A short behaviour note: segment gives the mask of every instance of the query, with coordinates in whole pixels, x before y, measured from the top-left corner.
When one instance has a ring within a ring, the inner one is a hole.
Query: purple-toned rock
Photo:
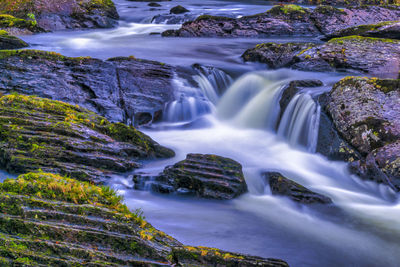
[[[387,184],[397,191],[400,191],[400,98],[400,80],[348,77],[335,84],[329,96],[330,100],[328,105],[327,110],[333,121],[336,128],[344,139],[363,155],[363,159],[352,164],[352,170],[363,178],[373,180]]]
[[[368,37],[382,38],[395,39],[400,39],[400,21],[393,21],[395,22],[389,21],[391,22],[383,22],[376,24],[361,25],[353,27],[343,29],[333,33],[332,35],[327,36],[327,38],[334,38],[348,36],[356,35]]]

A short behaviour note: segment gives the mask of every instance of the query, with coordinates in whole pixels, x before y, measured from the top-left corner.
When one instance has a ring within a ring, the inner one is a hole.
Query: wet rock
[[[320,6],[315,9],[312,14],[311,17],[314,22],[316,27],[320,30],[321,33],[328,36],[340,30],[351,27],[368,24],[375,24],[386,21],[395,21],[400,19],[400,6],[394,5],[390,6],[362,6],[340,9],[330,6]]]
[[[348,36],[356,35],[368,37],[384,38],[395,39],[400,39],[400,24],[399,20],[394,22],[383,22],[376,24],[362,25],[348,28],[335,32],[331,35],[326,38],[334,38]]]
[[[282,44],[274,43],[264,43],[258,45],[254,48],[246,50],[242,57],[244,61],[259,62],[267,64],[271,68],[280,68],[285,67],[291,64],[294,58],[300,51],[311,48],[316,45],[312,43],[286,43]]]
[[[346,28],[366,24],[378,23],[384,21],[392,21],[397,20],[400,16],[400,7],[395,5],[391,6],[364,6],[341,9],[335,8],[331,6],[320,6],[314,9],[305,8],[290,4],[292,5],[275,6],[266,12],[250,16],[238,18],[220,17],[205,15],[198,17],[195,21],[184,23],[179,30],[170,30],[163,33],[163,36],[196,37],[258,37],[281,36],[312,36],[317,37],[321,35],[330,35],[334,32]]]
[[[329,198],[320,194],[313,192],[299,184],[283,176],[279,173],[275,172],[268,172],[263,174],[268,180],[273,195],[280,195],[287,196],[293,200],[293,201],[298,202],[304,204],[313,204],[317,203],[322,204],[329,204],[333,201]]]
[[[189,10],[184,7],[180,5],[176,6],[172,8],[171,7],[170,13],[173,14],[181,14],[185,13],[190,12]]]
[[[290,52],[284,55],[285,62],[289,62],[284,66],[307,71],[350,71],[365,73],[383,78],[395,78],[399,77],[400,65],[400,40],[354,36],[349,36],[350,37],[335,38],[321,45],[310,46],[300,51],[301,46],[292,43],[280,44],[274,44],[280,48],[276,50],[265,47],[275,47],[270,44],[264,45],[260,45],[251,50],[252,59],[269,64],[280,57],[285,49]],[[249,57],[245,53],[244,58]]]
[[[348,77],[335,84],[329,96],[330,97],[327,110],[341,136],[359,152],[364,158],[352,164],[354,172],[358,173],[363,178],[370,179],[387,184],[397,191],[400,190],[399,158],[400,150],[399,142],[400,138],[400,81],[387,79],[367,78]]]
[[[0,6],[2,13],[10,14],[20,18],[26,19],[27,14],[29,13],[34,15],[38,26],[46,30],[50,31],[83,28],[107,28],[115,26],[119,17],[113,2],[110,0],[86,0],[82,1],[74,0],[64,0],[61,5],[58,1],[49,0],[37,1],[31,0],[18,2],[7,0],[0,4]]]
[[[226,199],[232,199],[246,192],[247,188],[243,174],[241,165],[234,160],[214,155],[192,154],[188,154],[186,159],[171,166],[166,167],[162,173],[156,178],[153,186],[153,190],[158,192],[165,193],[179,192],[187,194],[191,193],[203,198]]]
[[[322,81],[315,79],[307,79],[305,80],[296,80],[292,81],[287,85],[285,87],[282,91],[283,91],[279,104],[280,104],[281,113],[283,113],[285,110],[287,106],[295,95],[302,90],[306,88],[311,88],[323,86],[323,85]]]
[[[310,5],[319,5],[340,6],[350,6],[369,5],[391,5],[396,4],[396,0],[343,0],[294,0],[296,1],[290,0],[284,0],[280,2],[284,2],[293,3],[299,4]]]
[[[152,22],[152,23],[159,24],[182,24],[189,21],[193,21],[197,17],[195,14],[185,13],[183,14],[178,15],[172,14],[160,14],[153,17]]]
[[[162,147],[147,136],[133,128],[120,123],[112,124],[105,119],[81,107],[60,102],[37,97],[13,94],[0,98],[0,133],[1,137],[0,148],[0,163],[1,167],[12,173],[22,173],[39,169],[50,172],[73,176],[81,180],[101,183],[112,174],[126,172],[139,167],[138,160],[145,159],[173,157],[174,153],[172,150]]]
[[[0,51],[0,67],[2,71],[0,78],[0,90],[5,93],[14,92],[38,96],[80,105],[101,115],[113,122],[119,122],[132,123],[136,125],[149,122],[151,117],[163,110],[165,103],[174,99],[172,81],[174,74],[174,69],[170,66],[157,62],[137,59],[133,57],[125,58],[114,58],[106,61],[90,58],[69,58],[55,53],[29,50],[21,51]]]
[[[148,6],[153,7],[161,7],[161,5],[157,3],[153,2],[151,3],[149,3]]]
[[[60,266],[213,266],[220,264],[224,266],[288,266],[284,261],[273,259],[265,259],[203,247],[191,247],[185,246],[175,239],[156,229],[143,219],[141,210],[130,212],[126,206],[121,203],[121,197],[107,187],[100,187],[90,184],[48,173],[39,172],[22,175],[15,180],[7,180],[0,184],[0,239],[1,261],[4,266],[19,265],[39,266],[43,265]]]
[[[17,49],[26,47],[30,46],[27,43],[20,39],[16,37],[12,36],[9,35],[6,31],[0,30],[0,50],[5,49]]]

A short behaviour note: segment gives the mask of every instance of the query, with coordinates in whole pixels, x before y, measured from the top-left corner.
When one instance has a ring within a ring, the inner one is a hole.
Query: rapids
[[[255,14],[266,10],[272,6],[266,1],[236,1],[198,0],[161,2],[162,7],[154,9],[148,7],[146,2],[131,2],[123,0],[115,0],[121,17],[120,26],[114,29],[49,33],[21,37],[36,49],[55,51],[67,56],[90,56],[104,59],[116,56],[134,55],[138,58],[155,60],[178,66],[190,67],[194,63],[202,64],[198,73],[192,77],[197,85],[191,84],[183,77],[175,77],[176,100],[166,105],[163,121],[143,130],[159,143],[176,150],[176,157],[168,160],[145,162],[139,172],[157,174],[166,166],[183,159],[189,153],[210,153],[232,158],[242,164],[250,192],[232,201],[203,200],[187,197],[158,195],[145,191],[134,191],[128,176],[117,176],[110,180],[110,185],[125,197],[126,204],[132,209],[141,208],[150,223],[186,244],[202,245],[267,257],[281,258],[293,266],[398,266],[400,259],[400,204],[397,195],[385,186],[363,181],[348,173],[345,162],[334,162],[314,152],[318,135],[320,108],[314,97],[330,90],[332,84],[340,79],[345,74],[303,72],[284,69],[274,71],[257,64],[244,64],[239,57],[245,50],[261,42],[310,41],[303,39],[260,39],[162,38],[158,33],[168,29],[178,29],[180,24],[151,24],[153,16],[160,14],[168,14],[170,8],[178,4],[183,5],[196,15],[204,14],[238,16]],[[278,171],[312,190],[331,197],[336,207],[305,207],[294,203],[285,198],[272,196],[265,181],[261,178],[261,172],[268,170]],[[279,102],[283,87],[290,81],[298,79],[318,79],[324,81],[324,86],[299,92],[292,100],[279,118],[280,111]],[[203,66],[213,66],[210,71]]]

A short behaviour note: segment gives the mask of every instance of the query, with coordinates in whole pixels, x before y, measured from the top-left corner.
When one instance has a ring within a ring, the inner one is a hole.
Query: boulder
[[[26,47],[30,46],[27,43],[20,39],[14,36],[9,35],[6,31],[2,30],[0,30],[0,50],[7,49],[17,49]]]
[[[354,36],[345,37],[332,39],[324,44],[320,45],[306,45],[289,43],[283,44],[274,44],[280,49],[270,49],[275,45],[268,44],[264,45],[260,45],[250,50],[247,50],[243,56],[244,59],[258,60],[269,65],[275,60],[284,57],[285,67],[290,67],[296,69],[310,71],[352,71],[360,73],[365,73],[383,78],[395,78],[399,77],[400,65],[400,40]],[[286,55],[281,51],[290,51]],[[253,56],[249,58],[249,51]],[[306,46],[307,48],[300,50]]]
[[[81,1],[75,0],[63,0],[62,4],[57,0],[35,0],[17,1],[5,0],[0,5],[0,13],[10,14],[20,18],[26,19],[28,14],[32,14],[34,17],[36,22],[39,27],[49,31],[82,28],[107,28],[115,26],[119,17],[114,4],[111,0],[85,0]]]
[[[158,113],[162,112],[166,103],[174,99],[172,81],[174,74],[174,69],[170,66],[159,62],[136,59],[134,57],[110,59],[106,61],[90,58],[69,58],[55,53],[31,50],[22,50],[20,51],[0,51],[0,67],[2,71],[0,78],[0,89],[3,93],[16,92],[28,95],[34,95],[79,105],[103,116],[113,122],[131,123],[137,125],[150,122]]]
[[[273,68],[274,69],[278,68],[282,68],[290,65],[297,54],[301,51],[311,48],[316,45],[312,43],[288,43],[280,44],[270,42],[272,43],[266,43],[260,44],[253,48],[246,50],[242,57],[244,61],[261,62],[267,64],[269,68]]]
[[[161,5],[155,2],[152,2],[148,4],[148,6],[153,7],[161,7]]]
[[[138,160],[145,159],[173,157],[175,152],[159,145],[149,137],[134,128],[120,123],[114,124],[109,122],[104,118],[78,106],[37,97],[12,94],[0,98],[0,163],[1,167],[12,173],[23,173],[39,169],[50,172],[69,175],[81,180],[101,183],[112,174],[126,172],[139,167]]]
[[[173,192],[187,194],[193,194],[199,197],[205,198],[222,199],[232,199],[246,192],[247,188],[243,174],[241,165],[237,162],[231,159],[214,155],[194,154],[188,154],[185,160],[179,162],[172,166],[166,167],[162,173],[155,178],[155,182],[152,186],[152,190],[161,193],[171,193]]]
[[[348,36],[356,35],[368,37],[382,38],[395,39],[400,39],[400,21],[391,21],[387,22],[383,22],[376,24],[361,25],[353,27],[346,28],[342,30],[335,32],[326,38],[334,38]]]
[[[132,212],[121,202],[122,198],[108,187],[98,186],[53,174],[39,172],[22,175],[15,180],[7,180],[0,184],[0,249],[1,253],[0,260],[2,266],[142,266],[278,266],[288,266],[286,262],[275,259],[266,259],[204,247],[191,247],[185,246],[175,239],[156,229],[145,221],[140,210]]]
[[[284,0],[280,2],[284,2],[293,3],[299,4],[308,5],[320,5],[339,6],[350,6],[371,5],[388,5],[399,4],[398,0]]]
[[[287,196],[294,201],[303,204],[328,204],[333,203],[331,199],[323,195],[314,192],[291,180],[283,176],[279,173],[275,172],[268,172],[263,174],[268,180],[272,194],[277,195]]]
[[[172,8],[171,7],[170,13],[173,14],[181,14],[185,13],[190,12],[189,10],[184,7],[180,5],[176,6]]]
[[[399,143],[400,139],[400,80],[353,77],[347,77],[334,85],[329,95],[329,101],[327,107],[327,111],[340,135],[364,157],[360,160],[352,163],[352,170],[358,174],[363,178],[385,183],[400,192],[400,174],[399,163],[400,147]]]
[[[298,36],[317,37],[323,35],[330,35],[334,32],[346,28],[366,24],[370,24],[398,20],[400,16],[400,7],[395,5],[391,6],[363,6],[340,9],[330,6],[320,6],[314,9],[300,7],[295,4],[275,6],[266,12],[250,16],[246,16],[239,18],[219,17],[215,16],[203,15],[191,22],[184,23],[179,30],[169,30],[163,33],[163,36],[196,37],[259,37],[282,36]]]

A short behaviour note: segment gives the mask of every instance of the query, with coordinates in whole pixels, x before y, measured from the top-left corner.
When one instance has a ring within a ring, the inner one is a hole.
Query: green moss
[[[200,15],[202,16],[197,17],[196,21],[208,20],[225,21],[230,21],[235,19],[227,17],[219,16],[204,15]]]
[[[29,59],[33,58],[38,59],[54,60],[67,61],[65,60],[82,61],[89,60],[92,58],[88,57],[77,57],[73,58],[71,57],[67,57],[55,52],[44,51],[38,50],[0,50],[0,59],[5,59],[10,57],[17,56],[23,59]]]
[[[344,44],[346,42],[382,42],[389,43],[400,44],[400,41],[398,40],[388,39],[382,38],[362,37],[363,36],[351,35],[353,36],[348,36],[344,37],[336,38],[329,40],[328,43],[340,44]]]
[[[290,4],[288,5],[279,5],[275,6],[268,11],[266,12],[268,13],[276,15],[304,15],[309,10],[307,9],[297,5]]]
[[[13,16],[6,14],[0,14],[0,28],[10,28],[14,27],[24,29],[34,30],[33,31],[37,28],[35,21],[28,20],[17,18]]]

